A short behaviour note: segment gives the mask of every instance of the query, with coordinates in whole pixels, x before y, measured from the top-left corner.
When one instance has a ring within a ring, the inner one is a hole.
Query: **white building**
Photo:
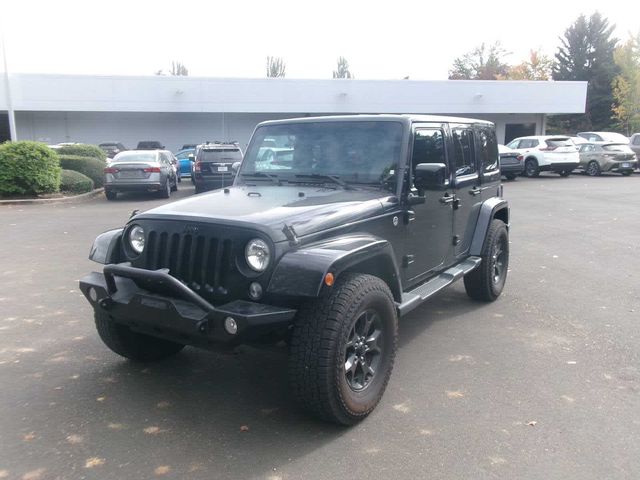
[[[11,74],[10,79],[10,97],[7,93],[5,80],[0,83],[0,142],[10,137],[6,113],[9,100],[15,113],[17,138],[21,140],[36,140],[48,143],[79,142],[96,144],[106,141],[119,141],[133,149],[139,140],[158,140],[174,151],[184,144],[213,140],[236,140],[245,145],[257,123],[262,120],[314,115],[360,113],[395,113],[442,114],[485,119],[496,123],[499,142],[504,142],[521,135],[544,134],[547,114],[585,113],[587,82],[477,81],[349,80],[315,80],[268,78],[257,79],[148,76],[144,77],[23,74]]]

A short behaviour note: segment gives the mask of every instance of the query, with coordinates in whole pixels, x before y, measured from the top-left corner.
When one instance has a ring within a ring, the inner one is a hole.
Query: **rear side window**
[[[479,154],[483,172],[488,172],[497,170],[499,167],[499,156],[496,137],[494,130],[487,128],[482,128],[479,132]]]
[[[612,144],[608,145],[604,145],[602,148],[607,151],[621,152],[628,153],[633,153],[633,152],[629,146],[624,144]]]
[[[633,139],[633,145],[640,145],[640,135],[635,135]]]
[[[454,153],[454,165],[456,177],[475,173],[476,171],[474,148],[474,143],[473,130],[468,128],[454,128],[452,130]]]

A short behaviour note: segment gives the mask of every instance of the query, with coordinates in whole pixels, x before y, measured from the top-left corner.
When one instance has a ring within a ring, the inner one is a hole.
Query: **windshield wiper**
[[[279,186],[281,185],[281,182],[277,175],[263,172],[255,172],[253,173],[241,173],[240,175],[244,178],[263,179],[267,179]]]
[[[320,174],[315,173],[311,174],[296,174],[295,177],[298,178],[307,178],[315,180],[329,180],[336,184],[341,186],[346,190],[352,189],[352,187],[344,181],[337,176],[326,174]]]

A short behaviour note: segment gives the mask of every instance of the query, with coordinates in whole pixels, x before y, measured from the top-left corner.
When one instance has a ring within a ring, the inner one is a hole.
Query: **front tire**
[[[108,190],[105,190],[105,196],[109,201],[113,201],[117,199],[117,192]]]
[[[540,173],[538,162],[533,158],[531,158],[526,160],[525,165],[525,174],[526,176],[531,178],[538,177]]]
[[[508,231],[506,225],[501,220],[493,219],[486,236],[481,256],[481,263],[476,269],[469,273],[464,278],[464,284],[466,292],[472,299],[489,302],[496,300],[501,294],[505,284],[508,270],[509,256],[509,246]]]
[[[134,361],[143,362],[148,362],[157,361],[175,355],[183,349],[184,345],[132,331],[129,327],[115,322],[107,313],[99,311],[95,311],[95,322],[98,333],[101,339],[106,346],[114,352],[124,357]]]
[[[397,316],[393,297],[386,283],[377,277],[369,275],[348,273],[341,276],[328,295],[304,305],[298,312],[292,335],[289,362],[289,376],[292,393],[305,409],[323,420],[344,425],[352,425],[360,421],[372,412],[382,397],[392,371],[397,344]]]
[[[624,171],[620,173],[624,176],[630,176],[632,173],[632,171]]]
[[[506,179],[512,181],[516,179],[516,174],[505,174]]]
[[[587,166],[586,173],[590,176],[599,176],[601,173],[601,169],[599,164],[595,161],[591,161]]]
[[[561,177],[569,177],[572,171],[570,170],[566,170],[559,173]]]

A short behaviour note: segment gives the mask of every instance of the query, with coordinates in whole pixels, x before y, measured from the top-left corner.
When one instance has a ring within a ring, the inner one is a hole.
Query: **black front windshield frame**
[[[268,173],[287,183],[315,183],[338,184],[330,179],[320,183],[321,176],[333,176],[350,185],[366,185],[380,187],[392,193],[397,193],[401,173],[404,169],[406,135],[407,129],[404,122],[392,120],[384,121],[376,120],[322,121],[269,124],[257,127],[245,155],[235,184],[254,184],[256,178]],[[316,181],[309,180],[309,175],[315,176]]]

